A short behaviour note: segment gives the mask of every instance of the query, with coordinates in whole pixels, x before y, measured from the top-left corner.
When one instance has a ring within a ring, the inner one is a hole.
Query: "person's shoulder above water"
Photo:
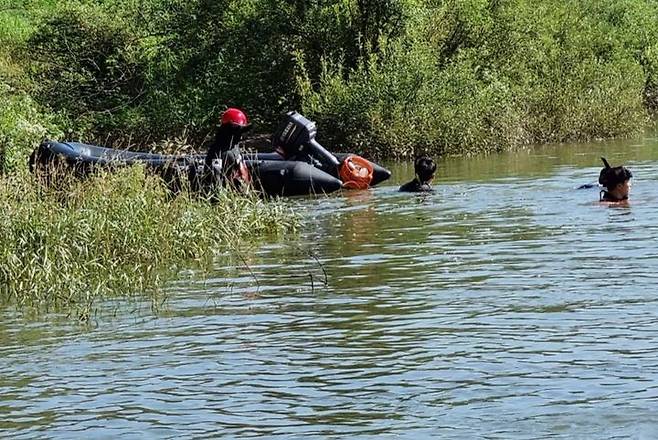
[[[404,192],[432,192],[433,190],[430,184],[435,174],[437,166],[433,159],[425,155],[421,155],[415,159],[414,165],[415,175],[414,179],[411,181],[406,183],[399,188],[399,191]]]
[[[599,180],[599,184],[604,187],[600,194],[600,202],[613,203],[627,203],[630,194],[631,184],[630,180],[633,176],[630,170],[623,166],[611,167],[607,160],[602,157],[604,168],[600,171]]]
[[[399,189],[400,192],[433,192],[433,188],[428,184],[423,184],[414,178],[413,180],[402,185]]]

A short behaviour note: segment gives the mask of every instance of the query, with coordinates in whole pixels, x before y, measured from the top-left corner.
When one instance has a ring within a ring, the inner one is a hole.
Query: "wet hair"
[[[415,173],[418,177],[422,184],[428,181],[433,177],[436,170],[437,166],[433,159],[425,155],[423,155],[416,158],[414,165]]]
[[[602,157],[602,160],[605,166],[600,172],[599,179],[599,183],[603,186],[609,190],[614,189],[616,185],[621,184],[628,180],[632,178],[633,176],[630,170],[623,166],[611,167],[607,160]]]

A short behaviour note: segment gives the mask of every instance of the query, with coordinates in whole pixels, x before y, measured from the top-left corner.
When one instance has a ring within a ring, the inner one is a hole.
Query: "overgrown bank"
[[[422,149],[437,154],[464,154],[505,149],[525,144],[632,135],[642,128],[658,104],[658,6],[651,0],[589,0],[578,2],[551,0],[340,0],[321,2],[282,0],[191,0],[148,0],[74,1],[22,0],[0,10],[2,49],[0,67],[0,133],[6,166],[10,166],[44,134],[103,143],[134,141],[143,144],[168,137],[185,136],[199,146],[220,111],[230,105],[242,106],[265,133],[285,110],[300,109],[320,124],[320,140],[330,147],[388,156],[407,156]]]
[[[219,200],[215,203],[183,195],[172,198],[158,177],[146,176],[143,169],[136,167],[109,175],[101,174],[84,181],[62,178],[57,187],[41,185],[26,173],[19,173],[0,179],[0,281],[0,302],[16,306],[20,309],[68,312],[84,320],[89,318],[101,299],[134,295],[149,292],[157,296],[159,287],[182,267],[188,267],[191,261],[210,262],[214,251],[227,249],[261,236],[288,232],[296,227],[298,218],[282,204],[274,201],[265,202],[255,196],[240,196],[226,192],[217,193]]]
[[[0,202],[0,303],[22,310],[63,312],[86,321],[106,299],[147,294],[155,301],[162,299],[159,287],[182,267],[210,263],[216,250],[224,251],[249,241],[294,230],[298,222],[297,215],[280,202],[263,200],[253,195],[217,194],[214,203],[184,194],[173,198],[159,179],[148,175],[140,168],[126,169],[117,174],[99,174],[82,182],[64,174],[57,178],[58,185],[44,185],[26,172],[27,156],[44,137],[96,139],[113,132],[116,140],[129,136],[140,123],[147,130],[154,127],[143,118],[128,116],[138,115],[140,102],[132,97],[122,101],[125,88],[121,86],[129,60],[119,54],[114,59],[102,41],[113,47],[123,44],[118,51],[128,50],[130,44],[112,32],[124,32],[116,25],[105,28],[114,18],[96,16],[100,6],[37,1],[4,3],[0,1]],[[54,57],[49,61],[75,64],[74,57],[85,57],[86,67],[99,70],[72,69],[58,77],[49,77],[46,65],[32,60],[39,32],[46,34],[44,23],[65,19],[64,12],[72,8],[79,12],[69,20],[96,20],[97,26],[64,27],[50,47],[64,53],[61,58]],[[75,39],[90,39],[85,51],[75,48]]]

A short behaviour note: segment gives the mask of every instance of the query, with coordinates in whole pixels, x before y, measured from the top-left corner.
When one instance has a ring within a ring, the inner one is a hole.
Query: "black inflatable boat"
[[[112,167],[135,164],[143,164],[148,168],[164,176],[190,175],[190,170],[198,170],[204,168],[204,157],[199,155],[185,156],[165,155],[119,150],[73,142],[59,143],[61,142],[46,141],[40,145],[37,153],[38,159],[33,160],[35,167],[44,166],[50,162],[59,161],[82,175],[86,174],[96,167]],[[305,162],[260,159],[253,157],[245,160],[256,188],[266,194],[287,196],[329,193],[339,190],[343,185],[340,180]]]
[[[349,154],[332,155],[315,141],[316,125],[295,112],[290,112],[275,134],[274,139],[278,152],[270,153],[244,153],[244,160],[256,189],[268,195],[277,195],[286,196],[331,193],[344,187],[339,171],[349,158]],[[98,167],[112,167],[136,164],[142,164],[162,176],[169,183],[181,178],[196,180],[193,176],[203,175],[206,164],[204,155],[167,155],[114,149],[75,142],[64,142],[44,141],[30,157],[30,168],[34,170],[60,163],[80,174],[85,174]],[[370,187],[389,178],[391,174],[389,170],[366,160],[371,169]]]

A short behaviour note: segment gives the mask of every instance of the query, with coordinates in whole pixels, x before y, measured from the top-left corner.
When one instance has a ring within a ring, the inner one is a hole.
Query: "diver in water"
[[[229,108],[223,113],[215,134],[215,139],[208,149],[204,164],[204,187],[211,188],[216,185],[241,190],[251,182],[251,178],[241,153],[239,144],[242,138],[242,134],[251,128],[245,113],[236,108]]]
[[[428,156],[423,155],[418,157],[417,157],[414,163],[415,174],[415,178],[411,181],[403,185],[399,189],[400,192],[432,192],[433,190],[430,184],[434,177],[437,166],[435,162]]]
[[[599,177],[599,182],[604,188],[600,194],[600,202],[624,202],[628,200],[631,186],[630,180],[633,176],[630,170],[622,166],[612,167],[605,158],[601,158],[605,166],[601,171]]]

